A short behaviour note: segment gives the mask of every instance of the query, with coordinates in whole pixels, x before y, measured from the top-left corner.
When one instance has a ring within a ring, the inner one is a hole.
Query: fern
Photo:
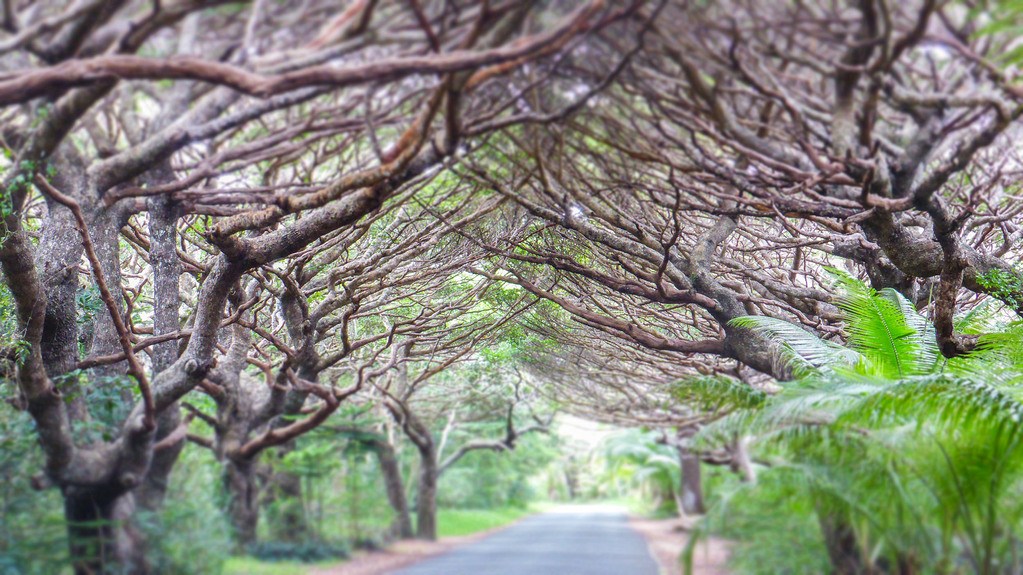
[[[1023,566],[1019,556],[1017,527],[1023,519],[1023,433],[1023,323],[982,336],[976,351],[947,361],[938,354],[933,326],[900,294],[892,290],[875,291],[844,272],[831,270],[840,293],[836,301],[844,314],[847,348],[821,339],[796,326],[773,318],[745,317],[731,323],[778,340],[799,379],[781,384],[780,392],[746,404],[729,396],[733,392],[726,382],[703,383],[700,393],[717,393],[733,410],[701,429],[695,444],[708,447],[740,436],[752,438],[757,460],[770,462],[772,472],[802,479],[792,486],[810,497],[823,524],[839,522],[854,533],[859,548],[869,551],[868,560],[916,563],[919,572],[958,572],[965,566],[978,573],[1018,572]],[[983,310],[959,320],[959,327],[990,326],[990,315]]]
[[[884,288],[879,295],[897,306],[907,325],[916,332],[915,340],[918,347],[917,351],[918,355],[917,364],[921,372],[933,371],[942,360],[936,341],[936,331],[932,323],[925,317],[917,311],[915,306],[904,296],[899,292],[890,288]]]
[[[921,359],[918,353],[919,348],[917,331],[910,327],[899,306],[876,292],[852,276],[835,268],[827,269],[836,280],[836,284],[842,292],[838,299],[838,307],[845,312],[849,346],[864,355],[869,361],[861,365],[866,369],[887,377],[900,377],[920,372]]]
[[[861,356],[855,351],[830,341],[824,340],[809,332],[787,321],[766,316],[745,316],[730,320],[730,325],[751,330],[766,336],[771,339],[780,341],[783,353],[789,367],[798,375],[803,375],[835,365],[852,365],[862,360]]]

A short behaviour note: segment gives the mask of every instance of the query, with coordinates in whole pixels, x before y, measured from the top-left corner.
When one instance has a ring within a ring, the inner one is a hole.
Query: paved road
[[[394,573],[394,575],[658,575],[658,567],[649,553],[645,540],[628,526],[625,513],[617,510],[597,507],[563,508],[525,519],[484,539]]]

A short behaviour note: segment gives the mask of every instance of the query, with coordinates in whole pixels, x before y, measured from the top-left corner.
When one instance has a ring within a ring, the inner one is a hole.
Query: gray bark
[[[438,467],[432,441],[425,447],[419,446],[420,460],[420,469],[417,487],[417,499],[416,506],[417,514],[416,537],[425,540],[436,540],[437,536],[436,503],[438,476]]]
[[[703,499],[701,475],[701,465],[699,457],[685,448],[679,448],[679,458],[681,469],[680,489],[681,511],[688,515],[703,515],[706,511]]]
[[[181,267],[176,251],[178,209],[166,197],[150,200],[150,261],[154,274],[154,336],[176,332],[180,329],[179,309],[180,303],[179,282]],[[152,512],[161,506],[166,493],[171,472],[185,444],[183,435],[181,439],[164,446],[154,453],[151,467],[137,493],[139,506]],[[182,423],[180,408],[176,402],[159,415],[157,422],[156,442],[160,444],[179,428]],[[170,367],[178,357],[179,342],[173,340],[155,345],[152,352],[153,374],[158,373]]]
[[[229,496],[228,513],[235,535],[238,546],[242,549],[256,540],[259,517],[259,490],[255,470],[255,462],[251,460],[228,460],[225,466],[224,484]]]
[[[414,535],[408,501],[406,496],[400,468],[393,445],[382,438],[370,443],[377,457],[383,477],[388,501],[395,514],[392,531],[396,537],[404,539],[410,538]]]

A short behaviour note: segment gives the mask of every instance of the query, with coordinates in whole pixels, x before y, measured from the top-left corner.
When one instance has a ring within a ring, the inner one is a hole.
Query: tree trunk
[[[579,471],[577,463],[574,456],[570,455],[564,471],[564,476],[568,499],[573,502],[577,497],[579,489]]]
[[[420,448],[421,465],[417,491],[417,518],[416,535],[418,539],[436,540],[437,536],[436,513],[436,501],[438,473],[438,467],[432,444]]]
[[[121,292],[120,231],[127,220],[126,215],[116,210],[111,209],[97,212],[90,224],[93,246],[107,284],[111,290],[119,314],[127,325],[124,301]],[[107,309],[102,306],[95,314],[95,323],[91,353],[98,355],[116,354],[122,352],[118,332]],[[125,377],[127,363],[123,361],[94,367],[89,370],[97,385],[108,386],[113,384],[108,379]],[[134,403],[131,391],[126,387],[120,390],[121,400],[128,404]]]
[[[734,442],[733,453],[732,470],[740,474],[743,482],[754,484],[757,482],[757,474],[749,454],[748,447],[749,438],[745,437],[740,437]]]
[[[681,506],[680,512],[686,515],[701,515],[705,513],[705,508],[702,494],[701,465],[699,457],[695,455],[687,448],[682,447],[678,449],[681,471],[680,490]]]
[[[273,498],[277,515],[273,523],[273,531],[277,540],[293,542],[303,541],[313,534],[313,530],[308,521],[303,500],[302,477],[292,472],[282,470],[272,474],[271,483],[267,492],[268,496]],[[294,442],[280,446],[276,455],[281,458],[294,449]]]
[[[67,521],[71,559],[75,575],[97,575],[111,573],[127,575],[144,575],[150,572],[144,560],[143,538],[134,528],[131,521],[134,511],[134,498],[120,490],[97,488],[87,489],[67,488],[64,493],[65,517]]]
[[[237,544],[240,549],[256,541],[259,512],[258,498],[259,492],[255,471],[255,462],[251,460],[244,460],[240,461],[230,460],[226,462],[225,485],[229,497],[228,514],[234,530]]]
[[[171,472],[186,444],[183,435],[180,440],[174,441],[154,451],[151,463],[142,483],[135,492],[135,496],[140,508],[151,512],[158,511],[162,506],[169,484]],[[158,416],[155,442],[158,444],[177,431],[182,422],[180,410],[176,402]]]
[[[54,231],[42,235],[36,261],[45,288],[46,300],[45,317],[41,342],[42,358],[48,374],[68,400],[68,416],[73,421],[84,421],[89,417],[81,387],[77,377],[66,377],[68,373],[76,369],[79,358],[79,336],[77,296],[80,288],[80,280],[77,266],[69,264],[80,261],[84,250],[71,211],[49,199],[47,205],[48,213],[42,227]]]
[[[397,538],[406,539],[414,536],[408,502],[405,492],[400,468],[393,445],[384,439],[378,439],[371,442],[371,446],[376,454],[384,480],[388,501],[396,516],[392,525],[392,532]]]
[[[817,510],[819,522],[831,565],[831,574],[836,575],[864,575],[870,573],[869,565],[865,564],[856,539],[855,533],[849,524],[842,518]]]

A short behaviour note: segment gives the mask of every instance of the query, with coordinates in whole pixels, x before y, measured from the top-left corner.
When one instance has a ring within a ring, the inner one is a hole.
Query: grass
[[[464,536],[509,524],[536,511],[534,508],[513,508],[507,508],[483,510],[479,509],[442,509],[438,511],[438,532],[440,537]],[[339,561],[332,561],[320,563],[304,563],[288,561],[276,562],[268,562],[249,557],[233,557],[228,559],[222,571],[223,575],[306,575],[310,569],[319,566],[336,565]]]
[[[313,567],[335,565],[340,561],[331,561],[316,563],[304,563],[291,561],[271,562],[262,561],[251,557],[231,557],[226,561],[222,574],[227,575],[306,575]]]
[[[532,513],[532,508],[503,508],[501,509],[480,510],[474,509],[441,509],[438,513],[438,532],[440,537],[459,536],[467,535],[499,527],[513,522]]]

